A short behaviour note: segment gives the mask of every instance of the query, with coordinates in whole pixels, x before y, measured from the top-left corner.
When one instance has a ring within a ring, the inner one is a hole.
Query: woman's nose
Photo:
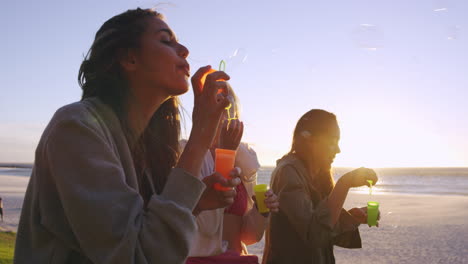
[[[184,45],[180,44],[179,43],[178,55],[184,58],[184,59],[188,57],[189,53],[189,51]]]
[[[336,154],[341,153],[341,150],[339,146],[337,144],[336,149]]]

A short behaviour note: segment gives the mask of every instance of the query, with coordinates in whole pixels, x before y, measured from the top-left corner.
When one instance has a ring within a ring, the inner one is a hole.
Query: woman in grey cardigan
[[[361,241],[358,228],[361,223],[366,223],[367,215],[366,208],[354,208],[348,211],[342,208],[348,192],[349,188],[367,185],[367,179],[377,183],[377,176],[372,169],[361,168],[350,172],[342,176],[335,185],[330,172],[332,162],[336,154],[341,153],[338,144],[340,132],[335,115],[323,110],[311,110],[302,116],[295,127],[291,151],[277,162],[277,166],[272,174],[271,183],[272,190],[278,195],[280,206],[279,213],[271,215],[270,223],[266,233],[266,241],[263,260],[263,264],[316,264],[335,263],[333,252],[333,245],[350,248],[361,248]]]
[[[185,150],[179,156],[178,147],[180,127],[177,96],[188,91],[189,66],[187,62],[188,50],[176,40],[175,35],[158,13],[152,10],[137,9],[128,11],[107,20],[97,32],[94,42],[79,71],[79,81],[83,91],[82,101],[58,109],[43,134],[36,151],[35,162],[25,198],[17,236],[14,263],[183,263],[188,253],[195,228],[194,215],[201,211],[223,207],[232,203],[236,191],[217,192],[211,186],[217,182],[234,188],[239,182],[239,178],[227,181],[215,173],[201,181],[197,178],[205,154],[212,142],[221,115],[228,102],[225,82],[215,80],[230,78],[223,71],[209,74],[203,88],[200,79],[210,70],[209,66],[199,69],[192,78],[195,100],[193,115],[193,127]],[[237,170],[233,170],[233,176],[238,176]],[[225,92],[217,95],[219,88]]]

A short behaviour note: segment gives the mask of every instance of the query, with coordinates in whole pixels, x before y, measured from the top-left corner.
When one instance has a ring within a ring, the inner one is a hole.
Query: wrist
[[[351,187],[350,181],[348,177],[346,177],[346,175],[342,176],[337,182],[335,188],[337,187],[342,188],[349,190]]]
[[[194,147],[203,149],[204,151],[208,149],[214,145],[215,144],[219,145],[219,142],[216,142],[215,139],[216,138],[214,134],[209,130],[205,128],[199,128],[193,127],[189,137],[188,141],[191,142]]]
[[[196,154],[204,154],[209,148],[210,147],[206,144],[204,144],[200,141],[202,140],[198,140],[197,137],[191,135],[187,141],[186,145],[184,149],[184,152]]]
[[[207,149],[190,139],[189,139],[183,151],[180,156],[178,161],[176,167],[185,169],[188,172],[197,177],[199,177],[199,175],[204,156],[205,156]]]

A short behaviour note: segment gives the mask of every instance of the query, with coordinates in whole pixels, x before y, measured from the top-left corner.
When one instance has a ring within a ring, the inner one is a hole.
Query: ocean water
[[[468,168],[378,168],[376,170],[379,180],[372,190],[374,194],[396,193],[411,194],[446,195],[457,195],[468,196]],[[27,182],[32,170],[31,168],[4,168],[0,167],[0,180],[4,180],[0,185],[0,193],[19,193],[24,192]],[[258,183],[264,183],[268,184],[274,167],[262,167],[258,173]],[[334,168],[333,173],[336,181],[344,174],[354,168]],[[364,187],[350,189],[351,192],[360,193],[368,193],[370,188]],[[16,176],[21,178],[11,178],[11,176]],[[8,175],[8,180],[5,179]]]
[[[7,195],[10,196],[15,196],[20,197],[24,196],[32,169],[28,168],[0,168],[0,197]]]
[[[410,194],[445,195],[457,195],[468,196],[468,168],[379,168],[375,170],[378,176],[379,180],[372,190],[373,194],[391,194],[395,193]],[[264,183],[268,184],[274,167],[262,167],[258,174],[258,183]],[[354,168],[334,168],[333,173],[335,181],[347,172],[351,171]],[[360,193],[369,193],[369,187],[362,187],[358,188],[352,188],[349,192]]]

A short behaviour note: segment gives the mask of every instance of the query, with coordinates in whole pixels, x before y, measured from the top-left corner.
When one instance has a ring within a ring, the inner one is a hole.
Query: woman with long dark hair
[[[106,21],[97,32],[92,47],[80,67],[78,79],[83,91],[82,101],[59,108],[45,130],[37,147],[34,167],[26,193],[16,241],[15,263],[183,263],[188,253],[195,228],[194,214],[231,204],[236,193],[233,189],[223,192],[216,191],[211,187],[215,182],[233,188],[237,180],[227,181],[215,173],[201,181],[197,178],[205,153],[211,145],[222,113],[228,102],[226,84],[218,79],[228,80],[229,76],[223,72],[215,72],[208,75],[203,87],[200,79],[211,70],[209,66],[199,69],[192,78],[195,100],[191,134],[183,153],[179,153],[180,116],[177,96],[187,92],[190,70],[187,62],[188,50],[178,42],[173,32],[158,13],[149,9],[136,9],[125,12]],[[233,175],[238,177],[237,170],[233,170]]]
[[[342,176],[335,184],[330,171],[333,160],[340,151],[338,143],[340,138],[340,130],[335,115],[323,110],[311,110],[302,116],[295,127],[292,146],[290,152],[277,161],[277,166],[272,174],[271,185],[273,192],[279,196],[280,211],[271,215],[270,223],[267,229],[263,263],[271,264],[322,263],[334,263],[333,245],[350,248],[361,248],[361,241],[358,228],[361,223],[366,223],[367,215],[366,208],[354,208],[348,211],[342,208],[349,189],[353,187],[368,185],[367,179],[377,183],[377,176],[373,170],[365,168],[356,169]]]

